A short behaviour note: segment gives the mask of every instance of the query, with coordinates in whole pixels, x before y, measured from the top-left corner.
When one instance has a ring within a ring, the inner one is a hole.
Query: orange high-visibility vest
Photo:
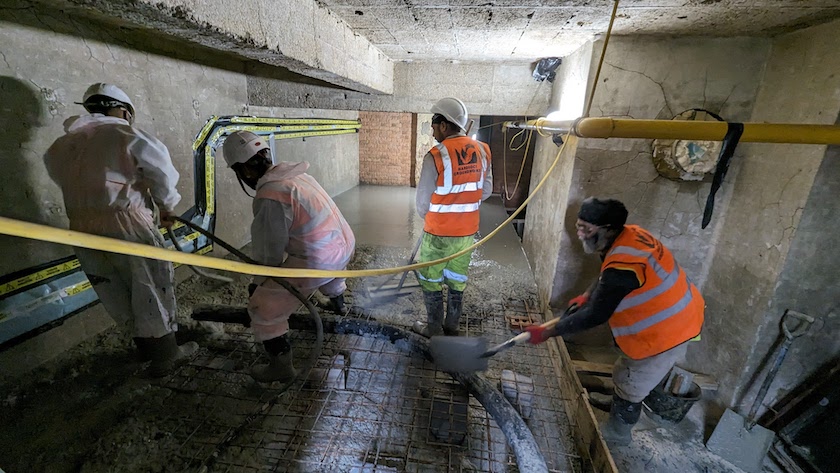
[[[666,351],[695,337],[700,333],[704,318],[704,301],[698,290],[672,256],[671,252],[647,231],[635,225],[626,225],[607,254],[602,265],[602,271],[609,268],[633,271],[637,277],[641,287],[633,291],[624,298],[609,320],[612,333],[620,349],[630,358],[643,359]]]
[[[329,195],[313,177],[301,171],[290,174],[283,174],[284,168],[302,163],[292,163],[284,162],[272,167],[259,182],[255,199],[271,199],[283,204],[287,216],[292,218],[288,236],[288,243],[285,250],[289,256],[308,261],[310,268],[335,269],[335,263],[347,261],[355,246],[355,237],[351,228]]]
[[[479,226],[479,208],[482,198],[484,177],[490,163],[490,151],[488,145],[465,136],[454,136],[444,140],[430,150],[438,173],[436,188],[431,197],[429,210],[425,217],[424,231],[439,236],[467,236],[477,233]]]

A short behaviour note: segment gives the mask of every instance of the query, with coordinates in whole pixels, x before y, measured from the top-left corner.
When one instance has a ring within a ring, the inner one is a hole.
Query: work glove
[[[576,305],[580,307],[587,303],[589,299],[589,295],[588,293],[584,293],[570,300],[568,306],[571,307]]]
[[[531,334],[531,336],[528,342],[535,345],[542,343],[554,336],[551,330],[540,325],[535,324],[525,327],[525,331]]]

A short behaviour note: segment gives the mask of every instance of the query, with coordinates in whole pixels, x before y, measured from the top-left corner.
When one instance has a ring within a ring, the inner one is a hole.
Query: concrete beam
[[[115,24],[156,30],[163,34],[270,65],[282,67],[294,72],[352,90],[372,94],[391,94],[393,90],[393,62],[365,38],[354,33],[343,20],[312,0],[251,0],[239,3],[222,0],[41,0],[37,2],[15,1],[16,6],[26,8],[53,8],[78,12]]]

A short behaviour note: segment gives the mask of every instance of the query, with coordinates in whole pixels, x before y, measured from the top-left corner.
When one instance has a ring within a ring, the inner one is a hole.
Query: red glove
[[[581,307],[588,302],[589,298],[589,294],[588,293],[584,293],[570,300],[568,305],[571,307],[571,306],[576,305],[579,307]]]
[[[548,329],[536,324],[525,327],[525,331],[531,334],[529,341],[529,343],[536,345],[544,342],[552,336]]]

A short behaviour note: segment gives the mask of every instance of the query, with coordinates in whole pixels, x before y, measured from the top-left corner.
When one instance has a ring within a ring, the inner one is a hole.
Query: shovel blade
[[[488,370],[488,358],[481,358],[487,349],[487,339],[478,337],[433,336],[430,340],[430,349],[434,363],[443,371],[465,373]]]
[[[758,425],[747,430],[745,418],[727,408],[706,444],[707,449],[725,459],[734,465],[749,473],[761,473],[764,459],[771,444],[775,437],[774,432]]]

